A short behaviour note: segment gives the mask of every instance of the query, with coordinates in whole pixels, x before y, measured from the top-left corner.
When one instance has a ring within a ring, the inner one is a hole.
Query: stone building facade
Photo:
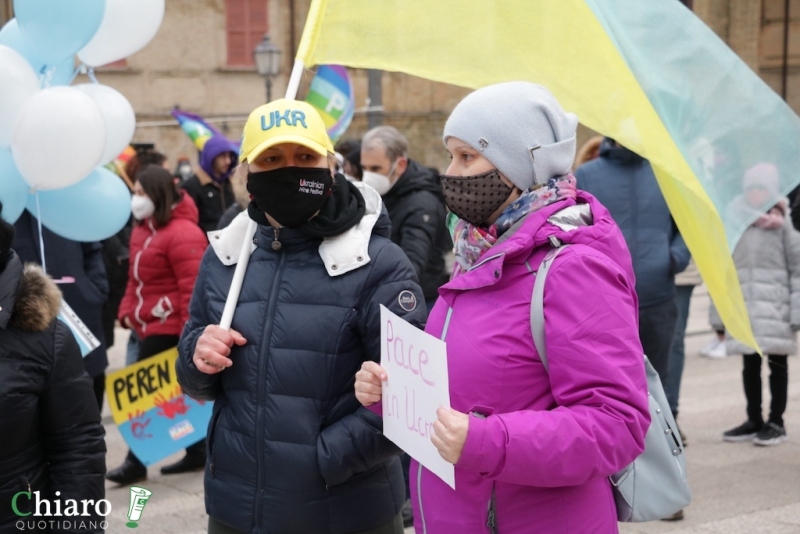
[[[129,99],[137,114],[136,142],[152,142],[174,162],[182,155],[196,162],[196,151],[169,113],[174,106],[200,114],[233,138],[238,138],[248,112],[266,100],[264,79],[255,72],[250,52],[265,31],[283,51],[281,74],[273,81],[272,98],[283,96],[311,0],[166,0],[165,18],[157,35],[144,49],[120,64],[97,69],[95,74],[100,82],[118,89]],[[784,32],[786,0],[688,0],[697,15],[780,95],[784,86]],[[444,170],[448,161],[440,140],[443,123],[455,104],[467,93],[467,89],[434,82],[402,74],[385,72],[382,76],[383,122],[397,127],[409,137],[411,158]],[[789,33],[785,97],[794,110],[800,109],[800,0],[789,0]],[[356,116],[344,138],[359,138],[367,130],[367,74],[365,70],[352,69],[356,99]],[[12,16],[12,0],[0,0],[0,24]],[[306,71],[300,91],[301,97],[313,75]],[[579,144],[593,133],[583,128],[579,132]]]

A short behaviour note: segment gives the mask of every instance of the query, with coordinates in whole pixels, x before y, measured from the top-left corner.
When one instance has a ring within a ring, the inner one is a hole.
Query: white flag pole
[[[245,234],[229,291],[223,312],[220,322],[220,326],[226,330],[230,330],[234,312],[236,307],[249,261],[250,253],[250,246],[254,237],[257,227],[257,223],[250,218]]]
[[[220,322],[220,326],[226,330],[230,329],[235,309],[237,304],[250,256],[250,250],[257,228],[257,223],[251,219],[248,223],[233,277]],[[304,63],[300,60],[296,58],[286,91],[285,99],[296,99],[297,93],[304,69]]]

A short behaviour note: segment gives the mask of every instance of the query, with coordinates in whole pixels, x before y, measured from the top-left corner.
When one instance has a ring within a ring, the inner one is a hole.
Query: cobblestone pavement
[[[763,448],[747,443],[725,443],[720,439],[723,431],[744,421],[746,417],[741,381],[741,357],[730,357],[720,360],[710,360],[699,356],[699,349],[713,338],[707,322],[708,297],[703,287],[695,289],[689,320],[686,345],[687,358],[682,390],[679,424],[688,438],[687,459],[689,477],[694,502],[686,509],[684,521],[620,525],[622,534],[676,533],[685,534],[800,534],[800,371],[790,372],[789,401],[785,421],[790,440],[780,446]],[[183,453],[179,453],[150,468],[148,482],[141,484],[153,492],[135,532],[144,534],[197,534],[206,532],[207,517],[204,511],[202,472],[163,476],[158,471],[159,466],[179,459]],[[113,505],[107,533],[134,532],[125,525],[130,490],[107,483],[107,497]],[[108,466],[113,469],[122,462],[127,449],[106,408],[103,416],[107,432]],[[111,349],[111,370],[123,366],[126,331],[118,330],[117,345]],[[800,365],[795,358],[789,358],[791,368]],[[765,400],[771,398],[765,388]],[[765,366],[764,383],[768,373]]]

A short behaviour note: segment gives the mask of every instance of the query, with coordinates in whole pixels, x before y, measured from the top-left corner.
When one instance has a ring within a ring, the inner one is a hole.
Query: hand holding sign
[[[358,372],[359,399],[362,403],[382,401],[384,432],[386,436],[435,475],[454,488],[455,484],[454,468],[450,459],[459,456],[466,436],[466,423],[458,418],[458,412],[450,412],[449,385],[446,348],[444,342],[418,329],[381,305],[381,366],[362,366],[362,370]],[[439,452],[433,441],[435,425],[448,426],[439,432],[443,453]],[[437,409],[446,410],[449,417],[443,424],[437,416]],[[388,378],[380,382],[381,372]]]
[[[449,409],[442,407],[437,410],[437,420],[434,424],[434,434],[432,437],[432,442],[439,452],[443,459],[450,463],[455,465],[458,461],[462,452],[468,433],[469,417],[465,414],[451,408]]]
[[[363,363],[360,370],[356,373],[355,390],[357,399],[363,406],[368,407],[376,403],[381,401],[382,393],[382,382],[387,379],[386,373],[382,367],[373,361],[368,361]]]
[[[437,411],[437,420],[433,426],[434,432],[431,438],[434,445],[444,460],[455,465],[459,459],[467,436],[469,419],[467,415],[456,410],[440,407]],[[361,369],[356,373],[355,390],[357,399],[363,406],[368,407],[380,401],[382,397],[383,382],[388,378],[384,369],[375,362],[368,361],[363,363]]]

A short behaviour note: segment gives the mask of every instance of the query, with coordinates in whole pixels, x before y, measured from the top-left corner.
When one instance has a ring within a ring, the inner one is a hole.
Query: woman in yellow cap
[[[190,317],[179,344],[178,379],[186,392],[196,398],[216,401],[208,432],[208,459],[205,482],[209,532],[400,533],[404,489],[397,448],[382,435],[382,418],[359,405],[353,390],[354,375],[364,361],[380,358],[380,304],[419,327],[426,321],[426,310],[413,268],[400,249],[381,233],[382,205],[378,192],[334,173],[333,147],[320,116],[310,105],[298,101],[278,100],[253,110],[245,126],[240,159],[248,168],[247,188],[253,198],[248,208],[225,229],[209,235],[212,246],[203,259],[190,307]],[[249,217],[259,223],[231,330],[218,327]]]

